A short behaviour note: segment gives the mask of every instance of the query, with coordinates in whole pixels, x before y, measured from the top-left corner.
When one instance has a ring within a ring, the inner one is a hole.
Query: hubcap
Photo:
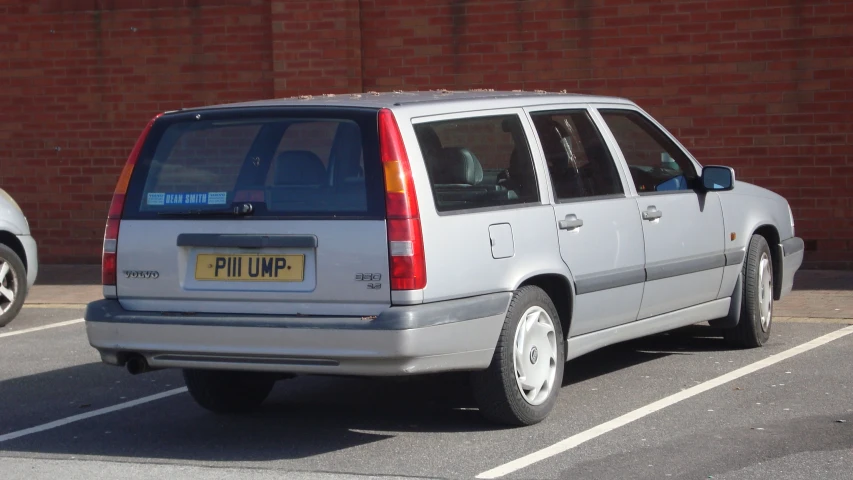
[[[539,306],[531,307],[523,314],[515,333],[513,354],[515,375],[519,390],[526,401],[532,405],[539,405],[545,402],[554,388],[557,366],[557,341],[553,321],[546,311]]]
[[[761,257],[758,270],[759,276],[758,282],[759,284],[759,304],[761,327],[764,332],[768,331],[771,323],[772,315],[773,289],[772,268],[769,256],[765,252]]]
[[[18,282],[14,272],[11,268],[8,262],[0,260],[0,314],[7,312],[13,305],[18,289]]]

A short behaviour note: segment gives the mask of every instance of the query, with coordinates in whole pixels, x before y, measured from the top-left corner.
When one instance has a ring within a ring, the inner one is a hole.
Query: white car
[[[0,327],[5,326],[14,319],[22,307],[28,292],[36,280],[38,270],[37,245],[30,233],[30,229],[27,220],[19,206],[7,192],[0,188]]]

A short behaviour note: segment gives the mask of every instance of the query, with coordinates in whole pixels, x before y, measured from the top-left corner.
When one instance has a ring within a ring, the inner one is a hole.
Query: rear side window
[[[519,117],[515,115],[502,115],[420,123],[414,126],[427,169],[437,211],[442,212],[508,206],[539,202],[539,195],[534,168],[528,144]]]
[[[375,111],[276,111],[234,112],[224,111],[202,113],[201,118],[184,115],[164,117],[156,122],[149,135],[129,187],[125,216],[132,218],[160,218],[164,216],[201,215],[230,211],[234,206],[251,203],[254,217],[316,217],[321,218],[384,217],[384,185],[378,154]]]
[[[544,152],[553,188],[558,200],[569,200],[592,197],[625,194],[614,162],[607,146],[586,110],[566,110],[562,111],[532,113],[531,117]]]

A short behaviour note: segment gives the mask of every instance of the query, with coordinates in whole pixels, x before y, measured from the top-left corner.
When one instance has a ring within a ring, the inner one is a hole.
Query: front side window
[[[437,210],[441,212],[533,203],[539,202],[539,195],[533,163],[524,131],[518,115],[501,115],[421,123],[414,126],[427,169]]]
[[[628,165],[632,179],[639,194],[663,191],[694,189],[697,178],[694,166],[681,149],[664,134],[660,129],[639,113],[631,110],[601,110],[600,112],[616,140]]]
[[[553,189],[557,200],[568,200],[580,198],[612,195],[624,193],[619,176],[609,150],[586,110],[573,110],[571,111],[543,112],[532,113],[531,117],[544,152],[550,175]]]

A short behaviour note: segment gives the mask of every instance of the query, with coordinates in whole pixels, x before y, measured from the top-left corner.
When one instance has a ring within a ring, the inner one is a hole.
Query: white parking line
[[[87,303],[26,303],[22,306],[25,309],[86,309]]]
[[[0,333],[0,338],[14,336],[38,331],[60,327],[84,322],[83,318],[77,319],[55,323],[33,328],[25,329],[3,333]]]
[[[832,341],[853,333],[852,325],[792,348],[687,389],[637,409],[619,417],[567,438],[555,444],[479,474],[476,478],[481,479],[493,479],[501,477],[551,457],[565,452],[590,440],[684,400],[792,357],[826,344]]]
[[[186,387],[179,388],[141,398],[123,403],[76,415],[30,428],[9,433],[0,436],[0,443],[59,427],[90,418],[118,411],[154,401],[183,393],[187,391]]]

